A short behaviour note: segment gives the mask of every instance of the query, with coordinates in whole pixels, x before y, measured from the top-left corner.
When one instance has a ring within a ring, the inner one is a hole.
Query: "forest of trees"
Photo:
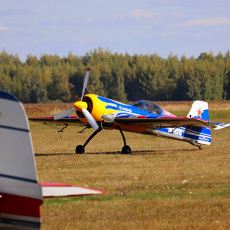
[[[67,57],[62,58],[57,55],[52,55],[42,54],[39,60],[36,56],[28,55],[26,61],[22,62],[17,54],[13,55],[3,51],[0,54],[0,90],[8,91],[16,95],[22,102],[27,103],[66,102],[76,101],[81,95],[86,68],[90,67],[91,71],[86,93],[93,93],[113,99],[125,102],[143,99],[155,101],[179,101],[200,99],[201,100],[230,100],[230,49],[224,55],[220,53],[215,57],[211,51],[208,53],[201,53],[198,58],[192,57],[188,58],[184,55],[179,59],[176,55],[170,54],[167,59],[161,58],[158,54],[142,55],[133,54],[135,55],[113,53],[108,49],[104,50],[100,47],[82,56],[74,55],[70,51]]]

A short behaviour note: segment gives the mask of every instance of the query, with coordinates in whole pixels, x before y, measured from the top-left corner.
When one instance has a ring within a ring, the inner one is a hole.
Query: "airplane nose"
[[[89,108],[88,107],[87,103],[82,101],[77,101],[79,102],[74,103],[74,106],[77,111],[82,112],[83,107],[85,109]]]

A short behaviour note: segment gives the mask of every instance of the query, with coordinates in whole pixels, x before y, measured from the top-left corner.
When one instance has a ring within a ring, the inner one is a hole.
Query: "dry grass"
[[[213,142],[211,146],[207,146],[201,151],[187,143],[137,134],[125,133],[126,138],[133,151],[131,155],[122,155],[118,153],[123,145],[122,139],[118,131],[110,131],[104,130],[93,139],[86,148],[86,154],[78,155],[74,153],[75,146],[83,143],[93,131],[89,130],[82,134],[77,134],[78,128],[68,128],[61,139],[54,129],[38,124],[30,123],[36,158],[39,181],[56,181],[81,186],[86,186],[107,191],[105,195],[68,198],[59,198],[45,200],[42,210],[43,225],[41,229],[230,229],[230,137],[230,128],[213,132]],[[212,111],[213,121],[225,122],[230,123],[229,112]]]
[[[48,103],[46,104],[23,104],[24,108],[25,108],[26,112],[28,115],[35,114],[54,114],[58,113],[62,111],[70,108],[73,107],[73,103]]]

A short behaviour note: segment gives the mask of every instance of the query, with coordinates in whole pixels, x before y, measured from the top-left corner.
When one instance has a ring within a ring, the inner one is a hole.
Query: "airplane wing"
[[[216,126],[208,121],[197,118],[177,117],[167,117],[151,118],[135,117],[137,118],[130,117],[132,118],[119,118],[119,117],[114,119],[116,123],[119,123],[129,125],[146,125],[147,127],[158,128],[164,128],[183,127],[205,127],[203,126],[210,127],[214,127]]]
[[[74,116],[67,116],[63,118],[58,120],[54,120],[53,116],[39,117],[29,117],[28,119],[31,121],[37,122],[37,123],[57,125],[58,126],[63,125],[76,126],[80,126],[82,127],[86,125],[84,124],[80,121],[76,115]]]

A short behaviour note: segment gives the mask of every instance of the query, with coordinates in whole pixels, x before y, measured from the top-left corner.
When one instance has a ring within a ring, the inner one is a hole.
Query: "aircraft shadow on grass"
[[[132,154],[130,155],[158,155],[171,154],[175,154],[178,152],[182,152],[197,151],[197,149],[165,149],[160,150],[144,150],[132,151]],[[36,157],[45,156],[67,156],[74,155],[76,154],[70,153],[36,153],[35,155]],[[113,155],[121,155],[121,152],[116,151],[113,151],[109,152],[92,152],[86,153],[84,154],[91,155],[95,154],[106,155],[108,154]]]

